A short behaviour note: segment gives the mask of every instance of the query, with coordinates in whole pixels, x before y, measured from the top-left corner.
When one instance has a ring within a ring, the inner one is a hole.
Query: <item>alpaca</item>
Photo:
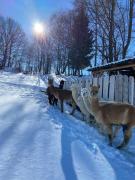
[[[121,148],[127,145],[131,137],[131,130],[135,125],[135,107],[131,105],[122,103],[109,103],[101,105],[99,102],[97,95],[97,94],[99,90],[100,86],[92,86],[91,84],[91,92],[90,90],[91,96],[91,106],[93,114],[97,122],[101,123],[106,129],[109,139],[109,144],[112,145],[113,137],[112,125],[120,125],[123,127],[124,139],[120,145],[116,148]]]
[[[74,101],[72,96],[72,92],[70,90],[66,90],[60,89],[57,87],[52,86],[54,85],[50,85],[48,88],[48,92],[54,96],[54,97],[60,101],[61,107],[61,112],[63,112],[63,104],[65,100],[70,100],[72,103],[73,110],[72,110],[71,114],[73,114],[76,108],[76,105]]]
[[[83,99],[79,94],[78,91],[79,88],[77,84],[73,84],[71,88],[72,91],[72,95],[75,102],[80,109],[83,115],[85,115],[88,119],[89,117],[89,113],[85,107]]]
[[[93,115],[92,111],[91,110],[91,104],[90,95],[88,91],[88,89],[84,88],[81,90],[81,95],[83,99],[84,105],[87,110],[89,113],[89,114]]]

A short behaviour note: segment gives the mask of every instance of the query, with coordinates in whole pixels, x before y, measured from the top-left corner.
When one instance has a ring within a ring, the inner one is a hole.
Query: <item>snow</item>
[[[66,106],[65,109],[65,113],[61,113],[58,107],[53,107],[48,104],[47,96],[39,90],[42,88],[46,88],[47,82],[44,82],[35,76],[32,76],[20,74],[14,74],[5,72],[1,72],[0,75],[0,180],[96,180],[130,180],[135,178],[135,132],[130,142],[128,147],[121,151],[107,145],[107,139],[103,136],[95,129],[76,118],[77,114],[74,117],[69,115],[70,108]],[[120,136],[115,143],[118,143]]]
[[[105,67],[111,65],[117,64],[121,64],[122,62],[126,62],[127,61],[128,62],[130,60],[135,60],[135,56],[133,56],[129,57],[131,56],[128,57],[124,59],[118,60],[120,61],[115,61],[101,65],[102,64],[97,64],[97,65],[92,67],[87,70],[88,71],[94,68],[100,68]]]

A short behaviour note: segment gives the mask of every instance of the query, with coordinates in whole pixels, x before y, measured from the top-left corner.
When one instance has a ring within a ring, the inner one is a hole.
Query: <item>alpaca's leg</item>
[[[110,125],[105,126],[107,127],[106,130],[107,128],[107,132],[109,141],[109,145],[112,146],[113,137],[113,133],[112,126]]]
[[[57,105],[58,101],[59,100],[54,97],[54,105],[58,106]]]
[[[70,114],[71,115],[73,115],[76,109],[77,108],[73,108]]]
[[[123,126],[124,139],[123,142],[116,148],[120,149],[126,146],[128,143],[130,139],[132,134],[131,127],[125,126]]]
[[[71,105],[72,103],[72,108],[73,108],[71,113],[69,114],[73,115],[75,111],[77,106],[76,105],[75,101],[72,99]]]
[[[121,127],[122,126],[116,126],[113,133],[113,140],[115,138],[119,131]]]
[[[52,95],[48,95],[49,104],[52,105],[53,105],[52,100]]]
[[[61,105],[61,111],[63,114],[63,100],[60,101]]]

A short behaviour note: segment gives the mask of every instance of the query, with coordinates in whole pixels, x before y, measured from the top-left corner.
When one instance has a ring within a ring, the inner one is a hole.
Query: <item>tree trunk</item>
[[[114,18],[115,4],[115,0],[111,0],[111,4],[110,17],[110,23],[109,38],[109,62],[112,62],[113,60],[113,47],[114,41],[113,43],[114,31]]]
[[[128,29],[128,35],[126,44],[123,49],[123,55],[122,53],[123,59],[125,58],[130,44],[131,40],[132,31],[133,21],[133,14],[134,4],[134,0],[129,0],[130,2],[129,16]]]

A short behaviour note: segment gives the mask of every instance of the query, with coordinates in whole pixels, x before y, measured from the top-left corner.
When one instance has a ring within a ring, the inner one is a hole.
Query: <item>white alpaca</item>
[[[81,96],[82,96],[85,107],[89,113],[89,114],[93,115],[91,108],[91,101],[90,94],[87,88],[83,88],[81,91]]]
[[[75,102],[78,106],[83,114],[87,117],[89,117],[89,113],[85,107],[85,105],[82,97],[79,95],[78,90],[79,88],[77,84],[73,84],[75,85],[72,85],[71,89],[72,91],[72,95]]]
[[[79,91],[78,90],[79,88],[77,84],[73,84],[71,87],[72,95],[74,100],[77,105],[78,101],[79,100],[77,100],[79,96]]]

